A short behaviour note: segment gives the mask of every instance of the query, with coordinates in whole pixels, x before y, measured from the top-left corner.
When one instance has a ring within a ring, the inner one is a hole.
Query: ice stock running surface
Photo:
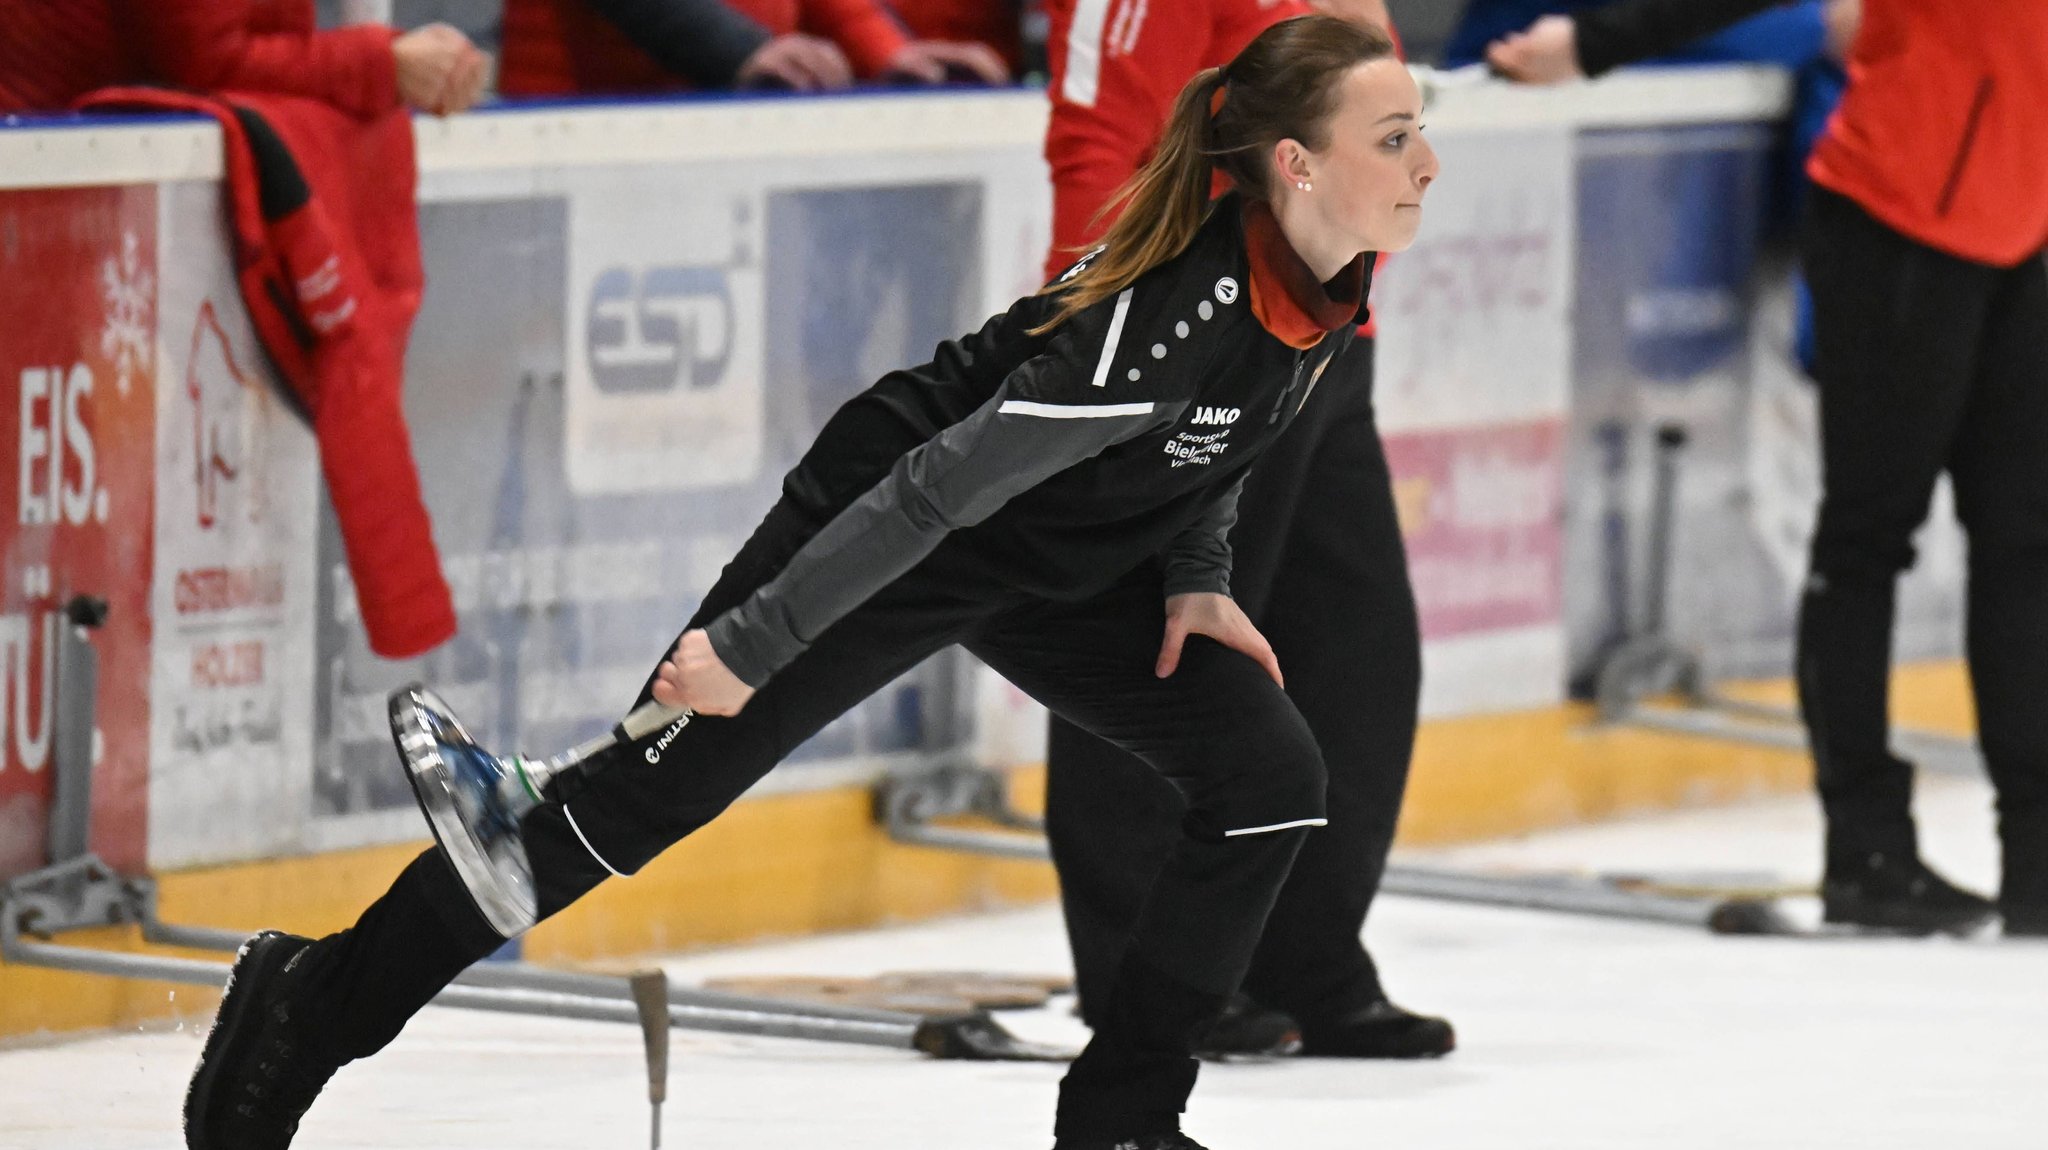
[[[1718,939],[1680,929],[1385,899],[1369,934],[1397,1000],[1453,1017],[1464,1049],[1429,1064],[1302,1062],[1205,1068],[1187,1128],[1215,1150],[1393,1147],[1420,1150],[1726,1150],[1730,1147],[1981,1150],[2048,1147],[2048,945],[2004,942]],[[305,1150],[414,1147],[558,1150],[647,1145],[645,1090],[638,1035],[630,1028],[431,1009],[382,1056],[343,1070],[309,1116],[297,1144]],[[677,1032],[664,1145],[682,1150],[1029,1150],[1047,1147],[1056,1065],[935,1063],[891,1051]],[[48,1150],[155,1150],[177,1146],[179,1099],[208,1019],[195,1017],[180,1032],[131,1034],[0,1052],[0,1147]],[[1427,861],[1529,867],[1769,869],[1811,877],[1818,829],[1807,799],[1636,820],[1429,855]],[[667,964],[684,981],[731,973],[861,974],[907,969],[1063,970],[1065,958],[1056,912],[1039,909],[700,955]],[[1926,783],[1921,804],[1928,854],[1959,880],[1987,888],[1996,878],[1987,790],[1974,783]],[[1031,1038],[1079,1039],[1070,1019],[1046,1013],[1014,1020]]]

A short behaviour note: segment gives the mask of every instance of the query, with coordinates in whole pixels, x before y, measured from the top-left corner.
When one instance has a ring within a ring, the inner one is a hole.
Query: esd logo
[[[685,383],[694,389],[716,386],[723,377],[735,343],[735,320],[727,274],[725,268],[668,266],[640,269],[606,268],[593,282],[586,319],[586,351],[593,381],[600,392],[639,393],[670,390]]]

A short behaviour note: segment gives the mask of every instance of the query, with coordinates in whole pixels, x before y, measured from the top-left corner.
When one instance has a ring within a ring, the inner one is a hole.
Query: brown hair
[[[1224,67],[1201,70],[1181,90],[1151,158],[1105,203],[1095,218],[1120,213],[1101,241],[1102,252],[1069,279],[1049,285],[1040,293],[1060,293],[1054,316],[1033,333],[1049,330],[1089,307],[1122,291],[1146,272],[1178,255],[1198,232],[1209,208],[1214,171],[1221,170],[1246,197],[1263,200],[1271,195],[1270,151],[1282,139],[1294,139],[1318,151],[1328,143],[1328,121],[1337,109],[1341,79],[1356,65],[1394,56],[1394,44],[1383,30],[1324,15],[1304,15],[1269,26]]]

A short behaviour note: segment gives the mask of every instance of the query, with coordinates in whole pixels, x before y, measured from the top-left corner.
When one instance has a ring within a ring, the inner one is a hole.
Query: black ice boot
[[[2003,932],[2007,937],[2048,937],[2048,817],[2032,810],[2025,818],[2009,812],[2001,816],[2001,834],[2003,850],[2003,876],[1999,904],[2004,921]]]
[[[1380,999],[1361,1009],[1320,1023],[1304,1025],[1302,1054],[1307,1057],[1367,1059],[1420,1059],[1444,1056],[1457,1047],[1454,1027],[1445,1019],[1413,1013],[1385,999]]]
[[[184,1120],[187,1150],[286,1150],[295,1134],[300,1119],[343,1060],[330,1055],[310,1027],[301,964],[312,944],[305,938],[268,930],[249,940],[238,953],[219,1011],[190,1084],[185,1105]]]
[[[1945,880],[1911,852],[1874,852],[1851,859],[1831,858],[1822,888],[1824,922],[1919,936],[1937,933],[1965,934],[1985,924],[1997,913],[1994,904]]]
[[[1206,1061],[1221,1061],[1233,1059],[1282,1057],[1298,1053],[1302,1047],[1301,1028],[1290,1015],[1258,1005],[1246,995],[1238,994],[1231,998],[1215,1021],[1197,1032],[1194,1039],[1195,1056]]]
[[[2002,903],[2003,935],[2010,938],[2048,938],[2048,904],[2030,904],[2026,905]]]

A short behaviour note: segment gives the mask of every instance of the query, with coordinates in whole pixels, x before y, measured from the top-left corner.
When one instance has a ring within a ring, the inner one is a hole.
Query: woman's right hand
[[[448,115],[466,110],[479,99],[486,77],[486,59],[462,32],[445,23],[434,23],[401,34],[392,42],[400,98],[412,108],[438,115]]]
[[[743,63],[735,79],[736,86],[743,88],[782,88],[797,91],[815,91],[841,89],[851,86],[854,79],[851,65],[839,47],[830,40],[801,33],[790,33],[768,40]]]
[[[732,673],[720,659],[704,631],[699,629],[685,632],[670,656],[659,668],[653,690],[655,700],[668,707],[686,707],[703,716],[730,716],[738,713],[749,701],[755,690]]]

